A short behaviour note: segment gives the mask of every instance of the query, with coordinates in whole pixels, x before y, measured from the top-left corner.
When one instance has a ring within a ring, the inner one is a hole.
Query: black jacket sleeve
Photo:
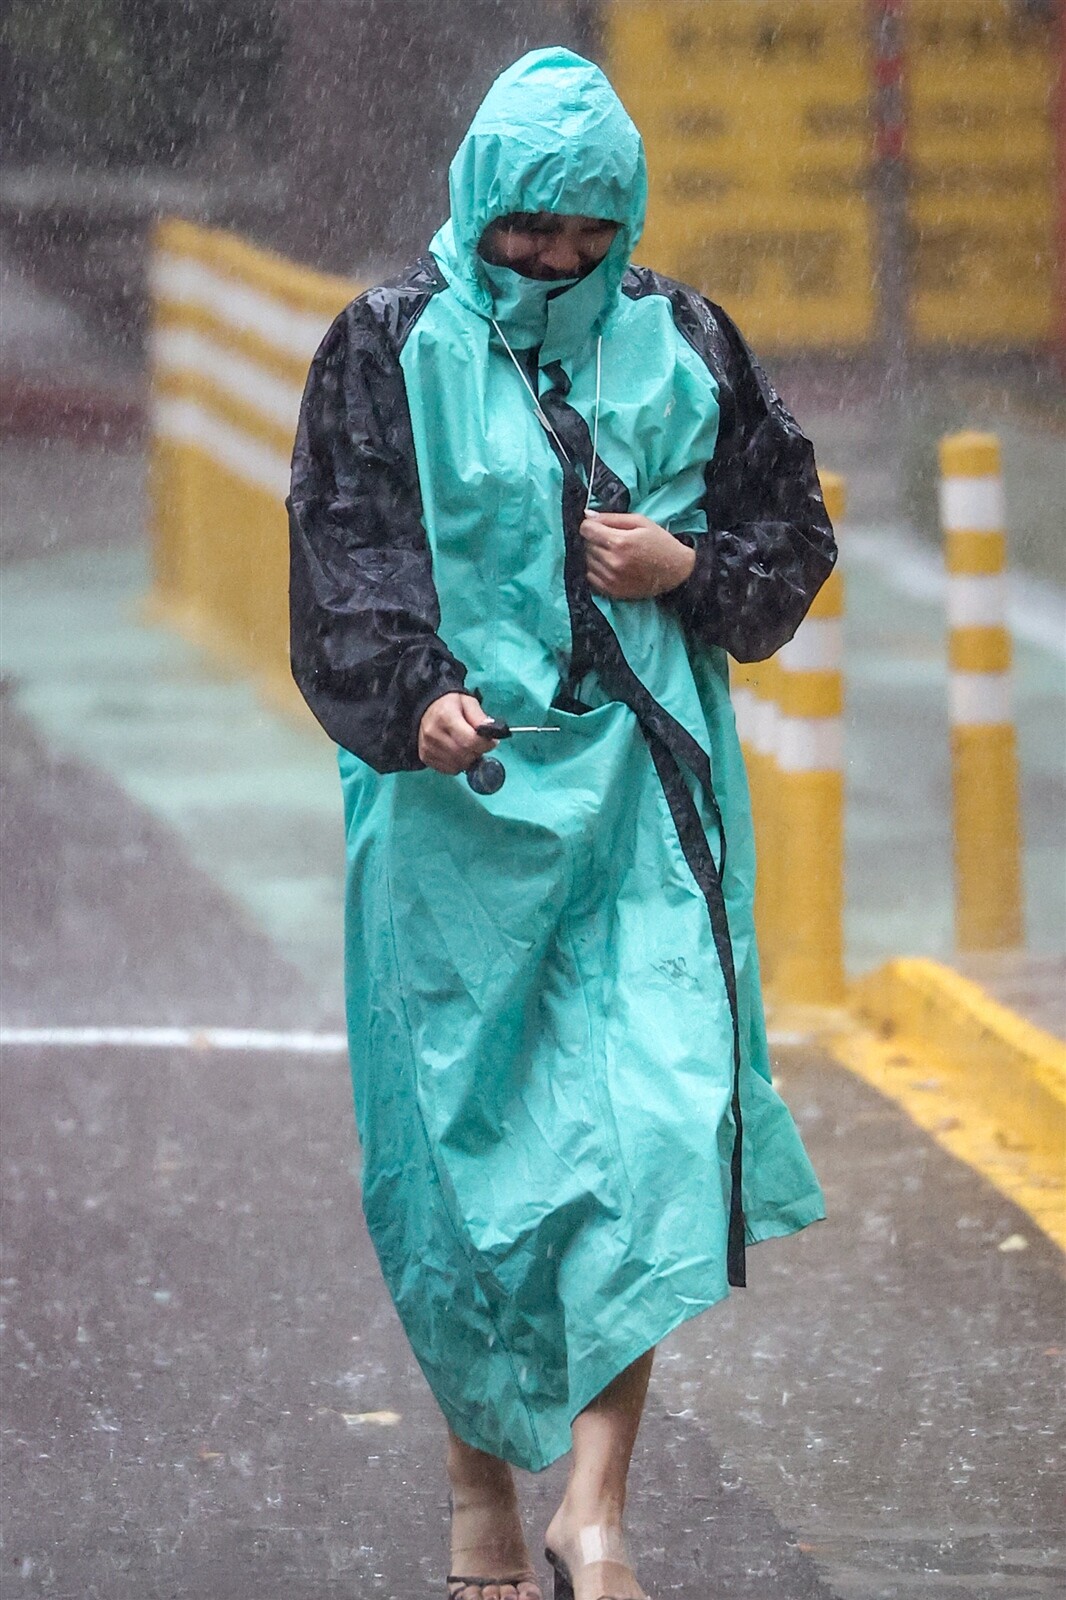
[[[397,347],[384,317],[363,297],[338,316],[314,358],[304,394],[294,453],[289,501],[291,660],[294,677],[309,706],[330,737],[380,772],[418,769],[417,734],[422,713],[434,699],[464,686],[466,672],[437,634],[440,612],[424,524],[409,411]]]
[[[723,311],[688,290],[685,305],[674,304],[678,325],[705,360],[719,383],[720,425],[716,452],[705,473],[707,534],[695,539],[696,563],[690,578],[663,598],[698,642],[724,647],[739,662],[767,659],[792,637],[836,560],[836,544],[819,485],[812,446],[778,396],[733,323]]]

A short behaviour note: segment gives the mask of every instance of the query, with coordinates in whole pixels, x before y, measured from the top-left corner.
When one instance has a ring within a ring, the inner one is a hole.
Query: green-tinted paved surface
[[[331,1013],[340,1011],[342,834],[339,789],[332,746],[313,729],[288,724],[264,710],[245,681],[214,672],[195,651],[166,632],[137,620],[148,577],[142,549],[72,550],[50,560],[5,568],[2,661],[14,702],[57,751],[92,763],[183,838],[193,861],[246,907],[259,926],[313,979]]]
[[[181,640],[138,621],[138,607],[148,582],[143,546],[126,542],[117,547],[69,546],[47,560],[16,560],[4,569],[2,659],[17,704],[58,749],[91,761],[183,836],[193,860],[223,885],[316,983],[334,1011],[340,991],[341,848],[339,787],[331,748],[312,726],[285,723],[260,707],[247,683],[219,675]],[[950,957],[953,944],[946,649],[935,571],[897,528],[844,528],[842,558],[848,594],[846,619],[847,947],[853,972],[900,953]],[[1060,600],[1056,590],[1022,588],[1019,603],[1029,634],[1016,639],[1016,698],[1022,771],[1028,947],[1040,957],[1066,952],[1066,658],[1053,645]]]

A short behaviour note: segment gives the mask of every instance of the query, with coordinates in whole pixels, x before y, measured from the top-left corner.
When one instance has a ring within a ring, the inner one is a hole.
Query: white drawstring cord
[[[571,458],[558,434],[540,405],[539,399],[526,373],[511,348],[496,319],[492,318],[492,323],[532,399],[536,414],[545,429],[552,435],[567,462],[571,463]]]
[[[555,440],[566,461],[571,464],[571,458],[562,441],[543,409],[528,376],[508,342],[497,320],[491,317],[492,324],[515,367],[532,400],[536,414],[543,427]],[[588,480],[588,491],[585,507],[586,512],[590,509],[597,460],[602,368],[602,334],[597,338],[596,355],[596,381],[592,439],[592,455]]]

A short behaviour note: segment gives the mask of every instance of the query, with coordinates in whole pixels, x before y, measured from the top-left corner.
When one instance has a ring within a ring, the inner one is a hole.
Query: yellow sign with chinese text
[[[772,348],[854,348],[872,339],[876,322],[877,241],[873,120],[875,76],[869,6],[860,0],[617,0],[608,10],[609,71],[647,143],[651,185],[648,223],[639,258],[722,301],[757,345]],[[904,66],[911,333],[921,344],[1026,345],[1048,337],[1053,323],[1055,233],[1052,30],[1042,10],[1015,0],[907,0]]]
[[[658,0],[621,0],[610,8],[610,68],[614,84],[645,137],[650,173],[650,206],[640,258],[722,301],[756,344],[771,347],[847,347],[865,343],[873,331],[872,228],[865,190],[869,159],[869,67],[864,0]]]

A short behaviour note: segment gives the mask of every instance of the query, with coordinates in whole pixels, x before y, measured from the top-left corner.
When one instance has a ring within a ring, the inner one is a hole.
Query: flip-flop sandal
[[[554,1600],[576,1600],[571,1573],[565,1562],[550,1549],[546,1547],[544,1554],[554,1572]],[[618,1598],[604,1593],[597,1600],[616,1600]]]

